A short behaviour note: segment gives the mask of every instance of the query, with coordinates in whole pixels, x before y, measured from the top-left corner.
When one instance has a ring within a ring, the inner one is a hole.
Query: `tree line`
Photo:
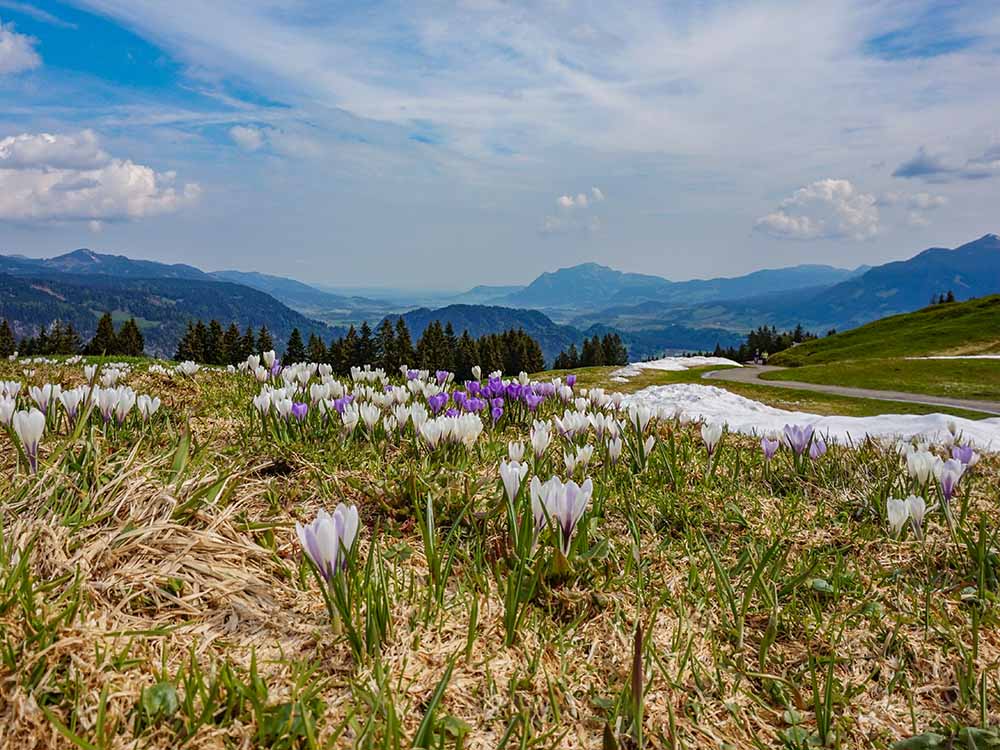
[[[432,322],[424,331],[415,345],[405,320],[400,316],[393,322],[386,317],[375,331],[366,321],[356,328],[352,325],[344,335],[327,342],[313,333],[305,341],[297,327],[292,330],[284,350],[283,361],[290,363],[306,361],[329,364],[338,374],[348,374],[351,367],[369,365],[394,372],[403,364],[420,369],[452,371],[459,380],[472,377],[472,367],[479,365],[484,373],[500,370],[506,373],[537,372],[544,369],[544,359],[539,343],[520,328],[474,338],[465,330],[457,336],[451,323]],[[249,327],[242,335],[234,323],[226,329],[215,319],[206,324],[200,320],[189,324],[178,345],[175,359],[216,365],[237,364],[250,355],[275,348],[270,335],[263,326],[256,335]]]
[[[750,332],[747,336],[746,341],[737,348],[731,347],[724,348],[717,344],[711,356],[724,357],[739,362],[749,361],[758,357],[765,359],[771,355],[789,348],[793,345],[818,338],[816,334],[806,331],[800,324],[794,329],[782,332],[773,326],[762,326]],[[832,330],[828,334],[836,332]]]
[[[572,344],[554,359],[553,369],[574,369],[580,367],[602,366],[609,365],[623,365],[628,363],[628,351],[618,333],[608,333],[602,338],[596,335],[591,338],[583,340],[582,351],[578,351],[576,345]]]
[[[55,321],[47,326],[42,326],[36,335],[24,337],[17,341],[12,328],[6,318],[0,324],[0,356],[7,357],[16,352],[21,356],[71,355],[78,354],[124,356],[144,356],[144,339],[140,329],[134,318],[124,321],[116,332],[111,314],[106,312],[99,320],[94,337],[85,344],[71,322]]]
[[[942,293],[938,295],[933,295],[931,299],[931,305],[946,304],[955,302],[956,300],[955,296],[952,290],[949,290],[946,294]]]

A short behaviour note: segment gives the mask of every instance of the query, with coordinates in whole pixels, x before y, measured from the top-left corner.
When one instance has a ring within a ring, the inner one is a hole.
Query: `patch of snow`
[[[662,386],[652,386],[625,397],[623,405],[635,404],[652,407],[662,414],[675,414],[686,419],[726,423],[731,431],[759,435],[780,432],[786,424],[811,424],[816,432],[831,441],[841,443],[860,443],[866,436],[907,440],[913,438],[932,443],[951,442],[950,425],[954,425],[963,441],[975,444],[979,450],[1000,451],[1000,418],[971,420],[938,413],[923,415],[906,415],[890,414],[868,417],[826,416],[778,409],[713,386],[690,384],[674,384]]]
[[[996,359],[1000,360],[1000,354],[980,354],[978,355],[938,355],[919,357],[909,357],[906,359],[919,360],[954,360],[977,359],[987,359],[989,360]]]
[[[698,367],[711,366],[734,366],[739,367],[743,366],[729,358],[705,356],[679,357],[664,357],[657,360],[631,363],[611,373],[611,379],[615,382],[627,382],[628,378],[637,376],[647,369],[676,372]]]

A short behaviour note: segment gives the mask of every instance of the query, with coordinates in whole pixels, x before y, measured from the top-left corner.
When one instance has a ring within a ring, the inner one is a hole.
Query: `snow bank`
[[[631,363],[611,373],[611,379],[616,382],[626,382],[630,378],[641,374],[642,370],[650,369],[664,371],[681,371],[697,367],[712,366],[743,366],[738,363],[727,358],[719,357],[691,356],[693,357],[667,357],[651,361]]]
[[[626,397],[623,403],[645,405],[667,413],[677,413],[684,418],[726,423],[731,431],[747,434],[763,434],[782,430],[785,424],[811,424],[818,433],[837,443],[860,442],[867,436],[908,440],[914,437],[930,442],[950,441],[949,424],[955,424],[964,441],[973,443],[981,450],[1000,451],[1000,418],[972,420],[941,414],[915,415],[900,415],[890,414],[868,417],[822,416],[808,413],[788,411],[765,405],[717,387],[693,384],[675,384],[648,387]]]

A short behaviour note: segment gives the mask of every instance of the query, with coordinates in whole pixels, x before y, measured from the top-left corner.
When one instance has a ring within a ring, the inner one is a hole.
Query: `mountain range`
[[[738,343],[748,330],[763,324],[786,328],[800,324],[816,332],[854,327],[884,316],[917,309],[950,289],[959,300],[1000,292],[1000,237],[991,233],[955,249],[929,248],[906,260],[851,270],[816,264],[761,270],[743,276],[678,282],[652,275],[623,272],[591,262],[544,273],[525,286],[477,286],[461,294],[433,292],[410,295],[398,290],[368,295],[344,294],[283,277],[237,270],[207,272],[190,265],[161,263],[80,249],[47,260],[0,254],[0,317],[9,318],[19,336],[31,334],[56,319],[71,321],[85,337],[92,333],[99,315],[108,309],[118,319],[134,315],[142,326],[150,354],[170,355],[189,319],[216,319],[256,328],[266,324],[279,344],[297,326],[305,337],[314,333],[326,339],[343,333],[343,325],[403,315],[415,338],[435,318],[476,336],[518,326],[539,340],[547,359],[572,342],[579,346],[583,338],[612,331],[621,333],[634,359],[663,353],[706,349]]]

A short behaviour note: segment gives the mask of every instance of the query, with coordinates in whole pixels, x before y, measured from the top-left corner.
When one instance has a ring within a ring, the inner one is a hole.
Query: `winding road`
[[[1000,402],[964,399],[936,396],[898,391],[889,391],[811,383],[798,381],[772,380],[763,380],[760,376],[767,372],[783,370],[788,368],[763,365],[748,365],[741,368],[709,371],[702,378],[741,383],[748,383],[771,387],[811,391],[849,397],[908,402],[932,406],[943,406],[966,409],[1000,416]]]

